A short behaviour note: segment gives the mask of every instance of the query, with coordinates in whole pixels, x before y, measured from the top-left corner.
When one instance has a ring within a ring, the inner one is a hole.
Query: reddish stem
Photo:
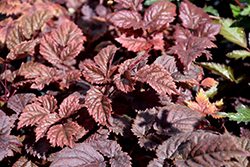
[[[5,99],[4,101],[6,104],[7,100],[7,90],[8,92],[7,87],[7,64],[5,64],[5,85],[4,83],[5,91]]]
[[[246,8],[242,5],[241,4],[238,0],[233,0],[243,9],[244,9]]]

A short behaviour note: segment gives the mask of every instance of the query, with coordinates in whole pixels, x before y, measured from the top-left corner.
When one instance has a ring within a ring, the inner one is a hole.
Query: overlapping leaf
[[[187,0],[184,1],[186,2],[181,2],[180,10],[180,14],[179,16],[182,21],[182,24],[185,28],[196,29],[202,24],[206,23],[206,22],[211,20],[208,15],[209,14],[205,13],[203,9],[198,7],[194,5],[190,2]]]
[[[35,89],[39,88],[41,90],[44,88],[45,84],[49,85],[52,80],[53,82],[53,78],[57,75],[57,71],[56,69],[52,67],[48,67],[44,65],[39,63],[28,62],[24,64],[23,63],[19,70],[19,75],[23,76],[27,79],[35,79],[31,81],[35,82],[31,85],[31,88],[35,88]]]
[[[58,29],[54,29],[51,33],[52,34],[47,34],[43,35],[42,40],[41,38],[40,52],[43,57],[51,63],[54,64],[63,63],[64,61],[68,61],[74,59],[80,52],[83,48],[82,43],[86,40],[82,33],[82,31],[72,22],[67,21],[62,24]]]
[[[188,39],[191,35],[192,37],[192,35],[189,29],[184,28],[184,27],[179,24],[176,24],[176,29],[174,33],[174,36],[176,40],[181,40],[185,39],[183,40]]]
[[[32,34],[36,31],[41,29],[44,24],[50,19],[53,17],[49,10],[45,9],[40,11],[35,12],[32,16],[28,17],[26,17],[22,20],[21,25],[23,29],[23,35],[28,39],[30,39]]]
[[[13,167],[27,167],[25,166],[30,167],[39,167],[37,165],[30,160],[29,161],[26,157],[22,156],[13,164]]]
[[[142,10],[142,4],[140,4],[144,1],[142,0],[113,0],[118,3],[123,7],[126,8],[130,8],[135,11],[139,11]]]
[[[151,108],[153,109],[147,109],[143,111],[138,111],[138,113],[135,119],[131,130],[134,134],[136,136],[139,138],[139,143],[141,147],[143,147],[148,150],[152,150],[156,148],[156,146],[160,144],[159,141],[154,141],[152,137],[151,139],[149,134],[149,136],[147,135],[149,130],[152,128],[153,123],[155,119],[155,114],[159,111],[155,108]]]
[[[21,13],[21,3],[19,1],[15,3],[15,2],[13,3],[8,1],[8,0],[4,0],[0,2],[0,13],[8,15],[13,15],[11,14],[17,15],[15,14]]]
[[[183,159],[178,159],[175,163],[176,165],[185,167],[198,166],[221,166],[226,165],[226,161],[230,160],[232,158],[239,156],[249,156],[250,154],[250,153],[239,147],[234,137],[231,136],[226,134],[224,135],[212,135],[205,139],[201,137],[205,134],[198,134],[199,139],[197,140],[196,141],[192,139],[186,143],[179,147],[178,151],[182,156]]]
[[[70,147],[71,149],[73,146],[73,136],[75,136],[80,129],[80,127],[77,123],[73,122],[68,122],[66,123],[52,126],[47,133],[47,139],[49,139],[53,147],[58,146],[63,147],[65,145]]]
[[[105,88],[106,87],[101,88],[96,86],[95,87],[93,86],[92,88],[87,91],[87,94],[85,98],[85,105],[88,109],[89,114],[92,115],[96,122],[98,122],[103,125],[107,124],[109,119],[111,115],[112,108],[111,107],[111,100],[104,94]]]
[[[131,70],[130,72],[129,68],[133,60],[129,59],[130,60],[127,60],[120,65],[118,70],[119,74],[116,74],[113,79],[115,83],[117,88],[122,91],[125,92],[130,92],[134,90],[134,86],[136,82],[135,77],[131,75]]]
[[[24,41],[19,44],[18,44],[12,49],[10,51],[6,58],[10,60],[16,60],[24,58],[30,55],[33,55],[35,51],[35,47],[40,41],[40,39],[39,38],[35,38],[37,39],[26,41]]]
[[[130,161],[131,159],[129,155],[125,152],[123,152],[120,146],[116,141],[108,140],[107,137],[107,132],[104,130],[99,132],[100,134],[97,133],[89,137],[86,142],[89,143],[92,147],[100,152],[105,156],[109,157],[110,159],[109,161],[111,165],[111,167],[126,167],[131,167],[131,163]]]
[[[14,27],[11,29],[7,35],[6,43],[9,50],[13,49],[14,47],[23,41],[22,35],[22,31],[20,26],[18,26],[20,25],[16,23]]]
[[[158,57],[157,58],[154,62],[155,63],[160,64],[165,67],[165,68],[170,74],[174,74],[173,73],[178,71],[176,64],[175,58],[173,56],[165,55],[167,54],[163,55]]]
[[[198,64],[205,68],[206,68],[215,72],[225,78],[233,82],[237,82],[235,83],[239,82],[234,78],[234,74],[232,68],[228,66],[224,65],[226,64],[221,64],[210,62],[202,62],[200,63],[196,63]]]
[[[214,103],[211,103],[208,98],[205,94],[204,90],[202,89],[201,88],[199,92],[196,96],[196,101],[198,102],[186,101],[185,101],[191,109],[198,111],[203,114],[204,117],[208,114],[215,118],[221,118],[223,117],[216,114],[220,109],[218,108],[221,107],[223,105],[222,98],[221,100]]]
[[[73,94],[64,99],[62,103],[60,105],[59,112],[59,116],[62,118],[66,118],[75,113],[80,109],[84,106],[83,105],[79,103],[79,101],[80,97],[76,95]]]
[[[60,59],[59,54],[60,53],[58,47],[59,47],[58,44],[56,44],[50,35],[46,34],[42,36],[42,38],[40,42],[41,42],[40,47],[40,52],[43,56],[46,59],[50,62],[54,64],[60,63]]]
[[[114,71],[114,69],[111,69],[111,65],[114,55],[118,49],[118,48],[113,45],[106,46],[108,47],[102,49],[94,58],[94,63],[92,60],[88,59],[86,59],[83,63],[83,71],[82,73],[86,79],[88,81],[92,83],[103,83],[107,82],[110,77]]]
[[[61,120],[61,119],[57,113],[56,112],[52,112],[54,113],[47,114],[44,118],[40,120],[39,125],[37,126],[35,130],[36,134],[36,141],[37,141],[44,136],[50,127],[57,122]]]
[[[80,81],[81,73],[79,70],[75,70],[67,72],[63,78],[62,82],[60,82],[60,85],[64,87],[69,88],[70,84],[77,81]]]
[[[163,27],[168,27],[169,23],[173,21],[174,20],[174,16],[176,16],[175,10],[176,11],[176,5],[168,1],[160,1],[154,3],[145,11],[144,18],[144,29],[148,29],[152,31],[159,29]]]
[[[10,17],[9,17],[5,19],[0,22],[0,42],[3,44],[5,44],[7,37],[7,36],[10,31],[14,26],[14,22],[12,18]]]
[[[134,30],[141,28],[142,24],[141,16],[137,11],[133,11],[123,10],[112,14],[112,15],[109,19],[115,26],[126,29],[133,27]]]
[[[219,83],[218,82],[212,78],[208,77],[204,79],[201,83],[202,86],[210,87],[215,86]]]
[[[11,121],[9,117],[7,116],[6,115],[1,109],[0,112],[0,159],[1,161],[4,157],[8,156],[8,150],[10,139],[10,134],[9,136],[11,129]]]
[[[137,51],[145,50],[151,48],[152,44],[148,42],[145,38],[140,37],[136,37],[136,39],[134,36],[126,37],[125,33],[124,35],[123,33],[121,36],[115,39],[117,41],[122,44],[122,46],[127,48],[130,51],[139,52]]]
[[[95,150],[90,144],[86,143],[80,143],[73,145],[73,148],[65,148],[56,154],[56,155],[51,165],[50,164],[51,167],[70,166],[105,166],[106,164],[102,155]]]
[[[8,101],[7,107],[12,109],[13,110],[17,113],[21,113],[25,108],[25,107],[31,99],[35,97],[35,94],[31,93],[24,93],[22,94],[16,94],[10,97]]]
[[[208,132],[202,131],[199,130],[199,131],[188,132],[184,133],[180,133],[176,134],[167,140],[165,141],[157,148],[156,153],[157,156],[159,160],[163,161],[167,158],[171,158],[171,159],[175,158],[178,154],[178,152],[177,150],[180,145],[185,142],[191,140],[195,141],[200,140],[200,136],[202,136],[204,140],[210,137],[212,135]]]
[[[37,98],[37,101],[41,103],[33,103],[25,106],[25,108],[22,112],[20,118],[19,116],[18,129],[24,126],[28,126],[30,125],[32,126],[36,124],[49,114],[55,110],[56,106],[56,101],[53,97],[46,95],[47,96]],[[42,107],[41,105],[42,103]]]
[[[212,55],[206,50],[204,49],[208,48],[212,48],[217,46],[208,39],[209,38],[203,37],[196,37],[192,36],[187,39],[179,41],[177,43],[175,46],[171,47],[169,52],[167,53],[173,53],[177,54],[181,61],[185,67],[189,67],[190,63],[203,54],[205,54],[208,60],[209,59],[210,59]]]
[[[157,64],[155,63],[149,66],[147,65],[140,69],[136,74],[136,78],[137,80],[142,82],[146,82],[154,89],[160,94],[165,95],[166,95],[167,92],[169,95],[174,94],[178,94],[178,89],[177,91],[176,86],[170,73],[160,64]]]
[[[109,120],[109,122],[111,125],[112,126],[108,125],[107,124],[108,129],[117,135],[119,134],[125,137],[131,137],[130,134],[130,120],[124,116],[111,116]]]
[[[40,159],[46,160],[47,158],[46,159],[47,152],[48,152],[50,148],[50,144],[48,140],[44,137],[45,138],[42,138],[36,142],[35,139],[35,133],[32,133],[30,134],[25,138],[24,143],[26,143],[25,146],[26,151],[31,155]]]
[[[221,24],[217,24],[212,22],[206,22],[205,24],[201,24],[196,30],[195,32],[195,36],[202,37],[207,37],[211,40],[214,41],[216,40],[215,35],[219,34],[220,32],[221,26],[222,26]]]
[[[85,37],[83,35],[82,30],[77,27],[77,25],[72,22],[68,21],[64,22],[58,29],[54,29],[51,33],[52,38],[59,44],[63,47],[67,46],[67,45],[73,41],[77,43],[83,43],[81,42],[85,41]]]
[[[194,130],[199,123],[203,118],[202,114],[183,105],[169,103],[169,104],[164,107],[160,108],[159,107],[159,111],[156,116],[156,122],[154,126],[155,129],[160,133],[164,133],[181,132],[189,132]]]

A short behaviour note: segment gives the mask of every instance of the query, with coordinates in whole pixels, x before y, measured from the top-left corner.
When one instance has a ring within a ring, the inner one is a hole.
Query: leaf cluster
[[[250,153],[249,144],[250,132],[242,127],[240,137],[228,133],[227,129],[220,129],[213,124],[216,120],[221,128],[226,116],[233,120],[247,123],[249,119],[249,109],[245,107],[239,107],[236,114],[224,112],[222,100],[214,102],[212,98],[218,93],[219,82],[204,73],[203,67],[210,69],[228,80],[237,83],[243,78],[235,78],[233,71],[229,66],[208,62],[196,62],[200,56],[205,55],[208,61],[214,58],[209,49],[216,48],[216,35],[220,33],[227,39],[245,48],[243,58],[248,57],[247,42],[241,28],[230,28],[232,21],[228,19],[222,19],[215,23],[203,9],[186,0],[176,3],[169,1],[117,0],[111,1],[77,1],[65,0],[61,1],[53,0],[49,1],[41,0],[28,1],[14,0],[1,0],[0,5],[0,11],[5,17],[0,23],[0,50],[1,54],[0,63],[0,106],[0,163],[6,166],[110,166],[114,167],[145,166],[230,166],[243,165],[248,166]],[[236,52],[242,51],[235,51],[231,57],[235,57]],[[232,33],[234,37],[227,37]]]

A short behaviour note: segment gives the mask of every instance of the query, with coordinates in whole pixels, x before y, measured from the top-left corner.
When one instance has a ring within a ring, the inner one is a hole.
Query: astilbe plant
[[[134,165],[149,166],[221,166],[241,163],[241,159],[232,158],[250,156],[249,148],[242,144],[243,140],[227,133],[221,134],[213,129],[208,119],[211,114],[216,120],[223,117],[216,114],[222,105],[222,101],[211,103],[202,88],[213,87],[219,83],[212,78],[204,78],[203,68],[193,63],[200,55],[206,55],[207,59],[212,59],[212,54],[206,49],[217,47],[212,41],[216,40],[215,36],[220,32],[221,25],[213,23],[208,14],[198,7],[186,0],[180,3],[179,13],[180,23],[173,24],[177,11],[177,5],[168,1],[157,1],[147,8],[142,4],[144,0],[115,0],[114,5],[108,6],[103,0],[98,3],[92,1],[80,2],[66,1],[36,1],[2,0],[0,4],[0,12],[6,15],[6,19],[0,22],[0,41],[3,55],[0,60],[2,73],[0,76],[2,85],[1,95],[0,126],[0,161],[6,164],[14,166],[21,166],[27,164],[31,166],[130,166]],[[193,102],[192,87],[200,88],[196,98],[197,102]],[[108,36],[110,41],[101,41]],[[9,162],[11,155],[15,161]],[[97,30],[95,26],[100,27],[99,35]],[[123,46],[117,47],[119,43]],[[243,142],[249,143],[247,139]]]

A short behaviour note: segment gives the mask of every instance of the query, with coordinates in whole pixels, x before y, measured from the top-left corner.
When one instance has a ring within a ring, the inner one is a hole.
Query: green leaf
[[[145,6],[149,6],[156,2],[160,1],[164,1],[162,0],[146,0],[144,3]],[[164,0],[167,1],[174,1],[172,0]]]
[[[210,87],[206,92],[205,90],[205,95],[209,98],[213,98],[218,92],[218,87],[217,89],[218,84],[215,84],[217,85]]]
[[[250,14],[250,5],[248,5],[241,13],[241,15],[246,16]]]
[[[229,113],[221,112],[217,113],[217,114],[229,117],[230,120],[237,121],[237,123],[244,122],[245,122],[246,125],[250,120],[250,109],[243,105],[241,105],[235,109],[239,112],[237,113]]]
[[[230,27],[234,22],[234,20],[228,19],[222,19],[218,22],[221,23],[222,23],[222,25],[220,33],[222,35],[228,40],[245,48],[247,47],[247,45],[245,33],[244,29],[239,27]]]
[[[204,11],[204,12],[214,14],[212,15],[219,16],[219,14],[217,10],[212,7],[214,6],[205,6],[203,7]]]
[[[250,52],[245,50],[235,50],[231,52],[226,54],[227,57],[238,59],[242,58],[243,60],[247,57],[250,57]]]
[[[237,83],[234,77],[234,74],[232,69],[230,68],[232,67],[229,67],[223,64],[221,64],[210,62],[200,62],[202,63],[197,63],[197,64],[202,66],[203,67],[213,71],[225,78],[233,82],[236,82]]]
[[[230,4],[230,7],[232,11],[234,17],[236,18],[241,15],[241,13],[242,11],[240,6],[236,6],[232,4]]]

